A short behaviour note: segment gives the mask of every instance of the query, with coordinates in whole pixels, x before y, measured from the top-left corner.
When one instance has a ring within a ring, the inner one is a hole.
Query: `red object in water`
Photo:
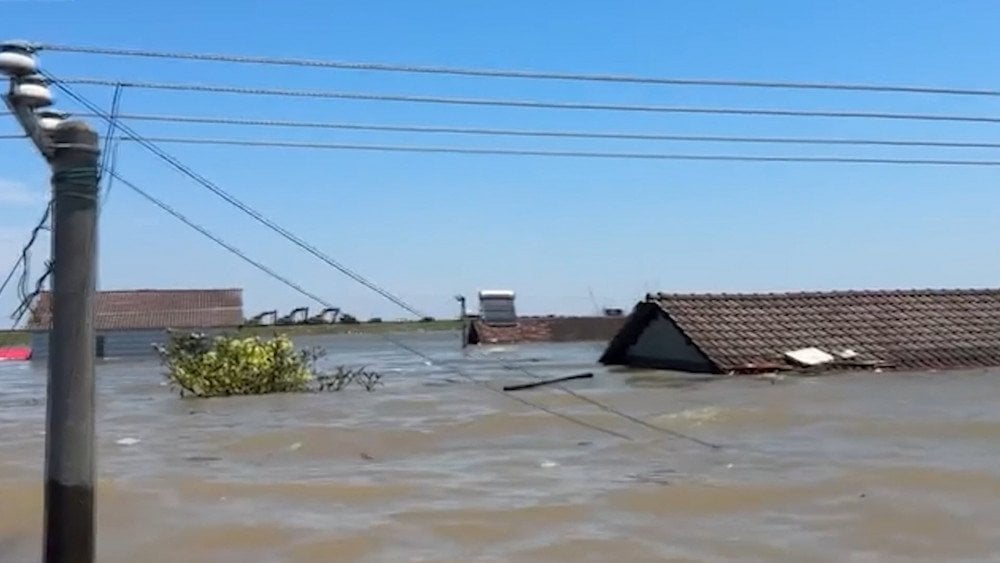
[[[0,347],[0,361],[27,361],[31,359],[32,354],[32,350],[30,347],[22,346],[13,346],[11,347]]]

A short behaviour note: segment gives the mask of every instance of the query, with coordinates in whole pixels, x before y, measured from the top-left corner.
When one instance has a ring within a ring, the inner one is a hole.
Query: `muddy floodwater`
[[[401,335],[409,344],[496,387],[528,378],[497,363],[516,363],[546,377],[593,371],[595,379],[570,382],[566,387],[659,426],[724,446],[714,449],[640,426],[553,388],[520,392],[516,395],[631,438],[624,439],[573,424],[472,384],[439,366],[431,366],[378,337],[348,336],[302,339],[303,344],[325,346],[332,362],[374,368],[384,374],[385,386],[370,394],[358,386],[336,393],[182,401],[162,385],[161,367],[155,361],[106,361],[98,367],[98,560],[112,562],[524,561],[528,562],[761,561],[1000,561],[1000,371],[829,376],[772,382],[747,378],[716,381],[676,374],[605,369],[594,364],[602,344],[530,345],[460,351],[455,333]],[[39,561],[41,548],[45,366],[0,363],[0,562]]]

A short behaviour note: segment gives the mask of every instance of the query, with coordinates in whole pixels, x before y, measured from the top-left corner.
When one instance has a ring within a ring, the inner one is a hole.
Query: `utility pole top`
[[[80,150],[92,149],[94,151],[99,151],[99,141],[98,134],[90,124],[84,121],[76,119],[72,119],[61,122],[52,132],[51,135],[55,150],[70,148]]]

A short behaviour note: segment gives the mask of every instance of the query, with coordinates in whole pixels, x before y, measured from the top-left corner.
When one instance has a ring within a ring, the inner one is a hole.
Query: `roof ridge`
[[[128,289],[119,289],[97,290],[95,294],[104,294],[123,293],[127,294],[140,293],[188,293],[203,292],[216,293],[236,291],[242,292],[244,288],[234,287],[215,287],[211,288],[181,288],[177,289],[171,288],[150,288]],[[38,295],[51,294],[51,290],[44,290]]]
[[[784,361],[784,354],[792,350],[815,347],[828,352],[849,349],[858,354],[862,361],[879,361],[906,368],[927,368],[969,366],[1000,366],[1000,288],[910,288],[895,289],[808,291],[773,293],[658,294],[645,303],[658,307],[675,326],[720,371]]]
[[[877,289],[805,290],[778,292],[740,292],[734,293],[720,292],[670,293],[660,292],[653,294],[647,294],[647,299],[656,301],[660,300],[681,299],[726,299],[808,297],[833,297],[875,295],[959,295],[982,294],[1000,294],[1000,288],[990,288],[986,287],[974,288],[929,288]]]

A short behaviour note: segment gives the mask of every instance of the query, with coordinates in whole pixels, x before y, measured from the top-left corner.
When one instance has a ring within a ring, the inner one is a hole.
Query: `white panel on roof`
[[[511,290],[483,290],[479,292],[479,298],[506,298],[513,299],[515,296],[515,292]]]
[[[834,356],[815,347],[810,347],[786,352],[785,356],[793,361],[806,366],[812,366],[827,363],[834,360]]]
[[[514,303],[514,292],[506,290],[485,290],[479,292],[479,302],[480,316],[485,323],[490,324],[512,324],[516,323],[517,319]]]

